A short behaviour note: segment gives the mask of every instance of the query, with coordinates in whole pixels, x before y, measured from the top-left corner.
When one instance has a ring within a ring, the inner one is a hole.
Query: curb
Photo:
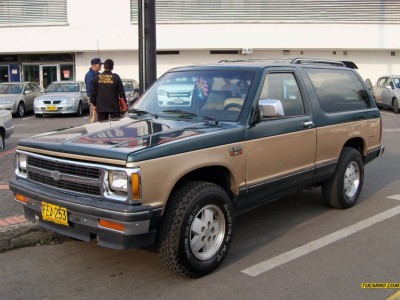
[[[29,246],[37,244],[42,244],[48,241],[53,239],[54,233],[47,230],[39,227],[38,225],[28,221],[22,216],[7,217],[9,218],[0,219],[0,251],[5,251],[20,247]]]

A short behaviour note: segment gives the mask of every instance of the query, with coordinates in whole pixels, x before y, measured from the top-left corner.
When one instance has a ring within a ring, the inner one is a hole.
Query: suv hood
[[[88,124],[77,127],[62,129],[22,139],[18,142],[18,146],[34,148],[44,151],[53,151],[94,157],[132,161],[144,159],[143,155],[147,157],[152,156],[151,158],[179,153],[184,151],[188,151],[188,147],[194,147],[191,137],[224,130],[236,125],[219,123],[218,125],[208,123],[204,121],[200,122],[194,119],[174,120],[161,118],[157,119],[143,119],[137,120],[126,117],[116,121]],[[207,147],[199,143],[196,147]],[[161,155],[160,148],[164,149]]]

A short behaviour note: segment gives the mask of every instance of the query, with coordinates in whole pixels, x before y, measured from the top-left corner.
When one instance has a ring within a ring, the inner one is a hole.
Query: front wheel
[[[0,151],[5,149],[5,145],[4,136],[2,132],[0,130]]]
[[[82,102],[79,102],[78,107],[76,112],[76,116],[81,117],[83,112],[82,109]]]
[[[17,110],[15,114],[18,117],[23,117],[25,114],[25,106],[23,102],[19,102],[18,105]]]
[[[360,152],[353,148],[345,147],[342,151],[335,171],[331,179],[322,185],[322,193],[325,203],[334,208],[344,209],[353,206],[356,202],[361,192],[364,178],[364,166]]]
[[[158,249],[161,260],[165,266],[174,272],[185,277],[196,278],[203,276],[215,270],[222,262],[228,252],[232,238],[233,226],[233,208],[231,200],[225,191],[220,187],[212,183],[197,181],[187,183],[175,190],[166,208],[158,239]]]
[[[398,100],[399,99],[395,98],[393,100],[393,107],[394,113],[399,113],[399,105]]]

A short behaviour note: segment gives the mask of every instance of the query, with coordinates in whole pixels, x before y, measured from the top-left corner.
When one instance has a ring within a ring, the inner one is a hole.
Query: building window
[[[67,0],[32,0],[28,1],[24,0],[2,0],[0,7],[0,26],[3,27],[24,26],[31,25],[68,25],[67,14]]]
[[[168,0],[156,0],[156,23],[250,23],[254,22],[273,23],[329,23],[334,24],[338,23],[353,24],[400,24],[400,5],[398,1],[370,0],[344,1],[322,0],[288,0],[284,1],[268,0],[181,0],[172,1]],[[137,24],[138,20],[138,0],[130,0],[131,8],[131,23]]]

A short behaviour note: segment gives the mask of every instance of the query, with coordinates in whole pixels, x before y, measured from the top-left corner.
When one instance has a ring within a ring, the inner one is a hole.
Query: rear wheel
[[[18,103],[17,111],[16,111],[15,115],[18,117],[23,117],[25,114],[25,106],[23,102],[22,101]]]
[[[393,100],[393,107],[394,113],[399,113],[399,105],[398,100],[399,99],[395,98]]]
[[[174,272],[185,277],[196,278],[207,274],[213,271],[221,264],[229,249],[231,241],[233,228],[233,207],[230,199],[226,192],[220,187],[212,183],[198,181],[187,183],[178,188],[173,194],[166,208],[158,239],[158,249],[161,260],[165,266]]]
[[[342,209],[352,207],[356,202],[361,192],[364,176],[364,166],[360,152],[353,148],[345,147],[342,151],[335,171],[331,179],[322,185],[322,193],[325,203],[334,208],[338,208]]]

